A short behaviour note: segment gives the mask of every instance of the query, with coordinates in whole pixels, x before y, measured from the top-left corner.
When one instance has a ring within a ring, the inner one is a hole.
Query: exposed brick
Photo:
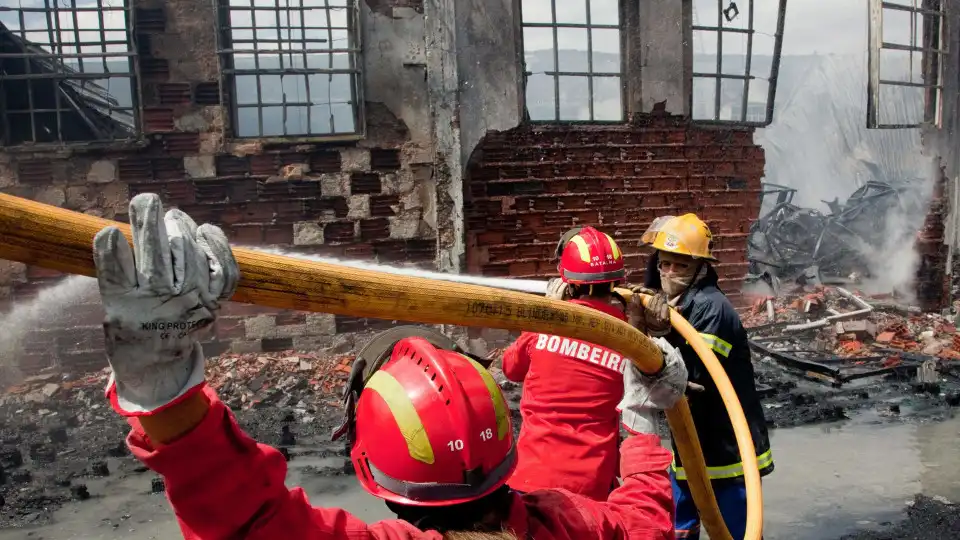
[[[370,150],[370,157],[371,169],[386,172],[396,171],[401,167],[400,152],[398,149],[381,149],[375,148]]]
[[[166,16],[163,8],[157,8],[153,9],[145,8],[136,8],[135,13],[135,30],[140,33],[163,33],[166,29]]]
[[[260,245],[263,241],[263,231],[261,225],[257,224],[251,224],[249,225],[235,225],[228,228],[228,234],[231,242],[247,245]]]
[[[170,77],[168,60],[164,59],[151,57],[143,57],[139,59],[140,65],[140,72],[143,79],[150,81],[165,81]]]
[[[375,240],[386,239],[390,237],[390,223],[388,219],[384,218],[379,218],[375,219],[365,219],[360,221],[360,237],[362,241],[367,242]]]
[[[327,242],[351,242],[354,238],[354,233],[355,229],[354,222],[350,221],[348,222],[337,222],[327,223],[324,227],[324,240]]]
[[[165,83],[157,85],[160,105],[171,105],[186,104],[191,102],[191,86],[187,83]]]
[[[250,172],[250,165],[249,158],[245,157],[239,157],[231,155],[221,155],[216,157],[216,171],[218,176],[228,176],[245,175]]]
[[[342,165],[342,157],[340,152],[324,150],[314,152],[308,156],[311,172],[316,173],[333,173],[340,172]]]
[[[280,244],[293,244],[293,229],[292,225],[285,224],[283,225],[264,225],[264,242],[269,245]]]
[[[173,110],[169,108],[145,108],[143,112],[143,119],[144,131],[148,133],[155,132],[167,132],[175,129]]]
[[[156,136],[161,148],[163,154],[179,156],[194,155],[199,153],[200,142],[199,133],[175,133],[164,133]]]
[[[194,86],[193,95],[194,104],[207,106],[219,105],[221,101],[221,96],[220,87],[218,82],[201,82],[203,83],[198,83]]]
[[[400,203],[398,195],[379,195],[370,197],[370,215],[373,217],[387,217],[396,215],[395,207],[398,207]]]
[[[301,324],[306,324],[306,312],[298,311],[285,311],[276,315],[275,322],[276,326],[281,326]]]
[[[352,194],[379,194],[382,190],[380,175],[373,173],[352,173],[350,185]]]

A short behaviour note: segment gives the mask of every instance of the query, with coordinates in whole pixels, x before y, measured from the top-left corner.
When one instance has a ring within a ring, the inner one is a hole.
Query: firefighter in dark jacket
[[[661,318],[670,314],[663,304],[673,307],[699,332],[703,340],[709,345],[724,368],[741,402],[756,449],[761,476],[772,473],[774,466],[764,414],[756,389],[747,334],[738,314],[718,285],[718,274],[711,264],[718,261],[711,253],[712,235],[707,225],[694,214],[658,218],[644,234],[640,244],[654,247],[646,273],[645,292],[655,293],[645,315],[648,333],[666,337],[667,341],[680,349],[688,369],[690,383],[704,387],[701,391],[686,393],[718,503],[728,529],[735,540],[743,539],[746,526],[746,494],[741,460],[733,429],[719,392],[702,362],[689,344]],[[700,537],[700,519],[692,498],[680,458],[675,447],[672,474],[676,514],[676,538],[696,538]]]

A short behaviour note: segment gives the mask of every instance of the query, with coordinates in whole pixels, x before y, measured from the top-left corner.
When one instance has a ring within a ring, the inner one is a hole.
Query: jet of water
[[[484,286],[542,295],[546,293],[547,281],[526,279],[498,278],[428,271],[413,267],[399,267],[353,260],[342,260],[334,258],[300,254],[280,249],[255,246],[243,246],[247,249],[305,260],[405,276],[425,278],[451,282]]]

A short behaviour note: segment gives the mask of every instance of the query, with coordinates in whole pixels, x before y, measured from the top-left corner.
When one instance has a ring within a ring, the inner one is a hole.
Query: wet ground
[[[765,537],[781,540],[838,539],[847,535],[856,540],[956,538],[960,510],[941,501],[960,501],[960,455],[955,446],[960,437],[960,410],[948,403],[952,388],[943,388],[938,392],[915,392],[909,381],[884,378],[860,381],[850,388],[831,389],[823,384],[784,376],[780,369],[758,362],[758,379],[776,391],[765,400],[777,469],[764,482]],[[97,385],[56,395],[40,403],[0,403],[0,464],[8,477],[0,488],[5,503],[0,510],[0,540],[17,538],[48,539],[176,538],[180,535],[163,493],[152,493],[156,476],[130,457],[121,443],[127,427],[102,401],[101,386]],[[391,517],[384,505],[361,490],[351,474],[344,474],[342,448],[326,441],[337,418],[321,406],[298,409],[302,402],[287,409],[274,406],[237,412],[243,427],[265,444],[285,445],[291,456],[288,486],[302,485],[316,505],[342,505],[367,521]],[[515,409],[520,387],[507,383],[503,386]],[[58,426],[65,427],[67,442],[56,443]],[[13,466],[12,449],[19,449],[23,465]],[[917,493],[929,497],[910,507]]]
[[[866,412],[842,422],[773,430],[772,439],[778,469],[764,481],[765,537],[781,540],[836,539],[859,532],[855,540],[957,538],[960,511],[937,501],[960,501],[960,455],[955,446],[960,437],[960,416],[944,420],[908,423]],[[92,498],[82,502],[70,502],[51,513],[47,525],[0,530],[0,540],[18,538],[57,540],[73,539],[174,538],[180,535],[163,494],[151,494],[151,472],[132,473],[84,480]],[[316,505],[342,505],[364,519],[375,520],[391,516],[383,504],[364,493],[351,475],[337,475],[345,463],[342,457],[331,456],[337,449],[321,444],[321,438],[304,437],[292,448],[288,486],[302,485]],[[917,493],[933,498],[914,506],[914,516],[895,529],[889,524],[904,520]]]

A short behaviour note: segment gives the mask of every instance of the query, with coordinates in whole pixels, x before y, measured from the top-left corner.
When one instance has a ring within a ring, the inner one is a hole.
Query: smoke
[[[18,380],[20,376],[18,368],[19,362],[28,352],[28,345],[25,340],[29,333],[43,327],[48,327],[67,318],[68,307],[99,302],[97,280],[84,276],[69,276],[55,285],[41,290],[35,299],[17,304],[6,314],[0,318],[0,380],[7,382]]]
[[[886,182],[899,191],[899,204],[877,207],[884,215],[884,241],[877,245],[862,245],[862,254],[876,276],[865,286],[875,292],[895,290],[911,291],[919,258],[914,240],[924,221],[939,170],[933,158],[923,155],[919,129],[867,129],[867,68],[865,55],[783,57],[782,64],[806,64],[796,87],[781,88],[778,94],[775,122],[766,129],[758,130],[756,140],[766,151],[766,182],[797,188],[793,203],[829,213],[824,201],[845,201],[851,193],[871,180]],[[917,123],[922,117],[924,100],[922,89],[883,85],[880,91],[880,123]],[[880,75],[886,80],[919,81],[919,62],[900,61],[884,56]],[[765,201],[764,213],[771,201]]]

